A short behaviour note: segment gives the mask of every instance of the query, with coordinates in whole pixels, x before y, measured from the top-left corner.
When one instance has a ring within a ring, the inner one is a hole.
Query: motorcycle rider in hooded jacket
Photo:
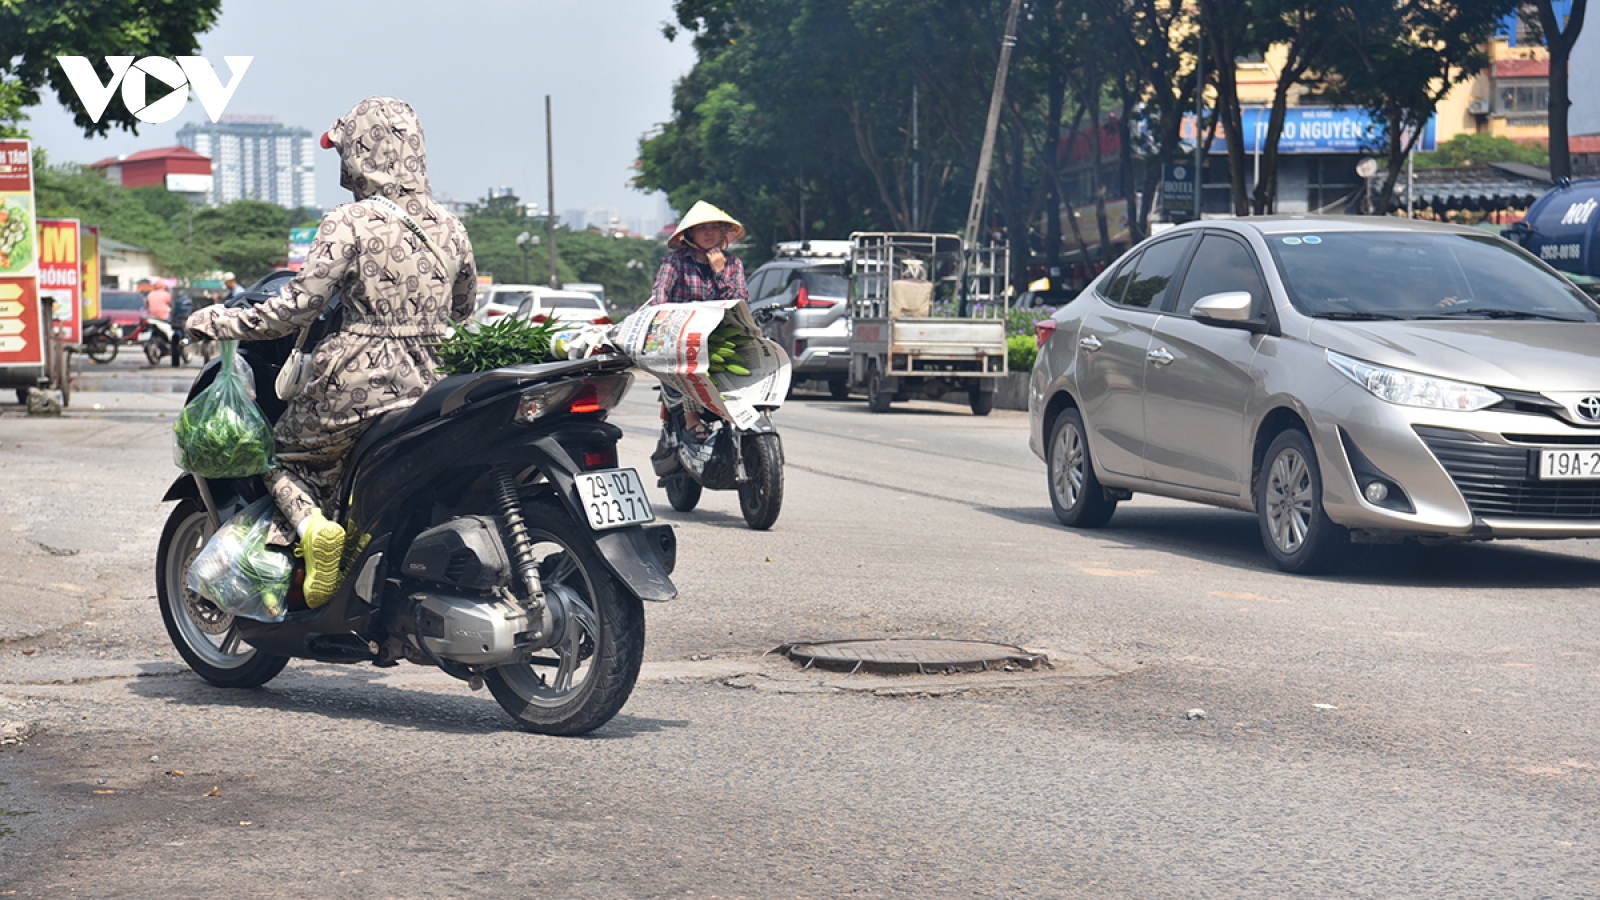
[[[347,455],[379,415],[410,406],[441,377],[435,348],[451,325],[472,313],[476,287],[475,259],[466,229],[455,216],[431,198],[422,128],[411,105],[391,97],[370,97],[339,118],[322,138],[323,146],[339,151],[342,184],[355,198],[325,213],[302,269],[277,297],[258,305],[231,309],[218,305],[193,312],[187,327],[198,335],[217,339],[270,340],[292,335],[315,322],[334,295],[341,298],[342,323],[315,346],[313,377],[291,400],[275,428],[277,467],[262,476],[278,508],[269,542],[294,546],[306,562],[305,597],[311,607],[323,605],[337,590],[346,535],[342,526],[323,515],[327,503],[338,490]],[[438,250],[442,260],[378,199],[384,196],[407,212]]]

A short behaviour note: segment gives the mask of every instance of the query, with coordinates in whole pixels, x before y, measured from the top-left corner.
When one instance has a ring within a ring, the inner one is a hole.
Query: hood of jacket
[[[379,96],[366,98],[337,120],[327,134],[341,158],[340,186],[351,191],[357,201],[381,194],[395,200],[405,193],[432,194],[426,171],[425,141],[418,117],[410,104],[396,98]]]

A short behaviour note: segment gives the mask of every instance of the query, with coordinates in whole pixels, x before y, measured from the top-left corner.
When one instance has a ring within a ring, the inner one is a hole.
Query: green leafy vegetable
[[[490,324],[458,328],[436,348],[441,361],[440,371],[447,375],[481,372],[518,364],[550,362],[557,358],[552,349],[552,338],[560,328],[554,319],[539,323],[513,316],[505,316]]]
[[[175,425],[175,462],[185,471],[207,478],[239,478],[260,474],[276,466],[275,443],[271,425],[247,393],[233,362],[237,342],[226,341],[222,343],[222,360],[215,380],[184,407]]]

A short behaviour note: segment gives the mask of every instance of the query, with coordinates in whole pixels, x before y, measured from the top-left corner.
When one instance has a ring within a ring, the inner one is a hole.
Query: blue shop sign
[[[1279,154],[1375,153],[1383,149],[1378,127],[1367,110],[1324,107],[1292,107],[1287,109],[1278,147]],[[1258,153],[1263,149],[1270,122],[1270,108],[1248,107],[1241,111],[1241,122],[1246,154]],[[1415,149],[1419,152],[1436,150],[1436,117],[1431,117],[1424,127],[1422,138]],[[1227,154],[1227,142],[1220,129],[1210,148],[1210,154]],[[1192,114],[1186,117],[1183,138],[1193,141]]]

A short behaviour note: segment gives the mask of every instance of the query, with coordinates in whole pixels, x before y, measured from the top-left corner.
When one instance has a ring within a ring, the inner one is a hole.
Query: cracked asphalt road
[[[1136,498],[1101,532],[1072,532],[1055,525],[1020,413],[973,419],[960,405],[920,402],[874,417],[863,406],[800,395],[777,415],[789,464],[785,512],[769,534],[745,529],[733,494],[709,494],[695,513],[678,515],[650,493],[680,536],[679,601],[648,608],[647,667],[629,703],[612,723],[586,739],[549,739],[517,732],[490,698],[432,670],[295,663],[263,690],[223,692],[188,674],[168,644],[153,602],[152,559],[172,469],[167,434],[179,395],[156,390],[171,374],[128,370],[132,390],[80,392],[63,420],[27,419],[0,408],[0,872],[0,894],[22,897],[948,897],[1571,897],[1600,895],[1600,863],[1592,812],[1600,798],[1600,730],[1593,720],[1600,551],[1586,543],[1376,549],[1339,577],[1299,580],[1268,569],[1249,516]],[[769,652],[784,641],[892,637],[989,639],[1047,652],[1056,667],[1038,672],[874,679],[801,669]],[[626,431],[622,463],[647,470],[655,413],[641,384],[615,416]]]

